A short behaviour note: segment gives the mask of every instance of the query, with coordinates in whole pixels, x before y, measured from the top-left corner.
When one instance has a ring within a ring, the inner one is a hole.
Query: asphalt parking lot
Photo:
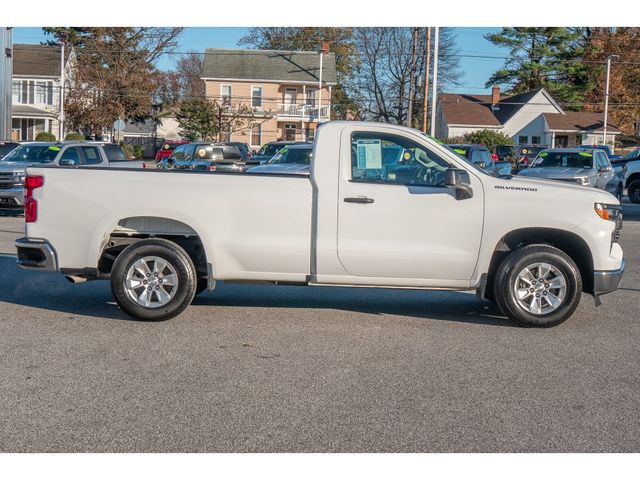
[[[640,450],[640,205],[626,205],[622,242],[628,267],[620,290],[603,298],[603,305],[596,309],[592,298],[585,295],[574,317],[556,328],[544,330],[515,328],[499,311],[468,293],[225,285],[200,297],[180,318],[158,323],[132,322],[112,302],[107,281],[72,286],[59,275],[19,271],[15,264],[13,240],[22,235],[22,218],[0,216],[0,452],[256,451],[407,452],[462,451],[627,452]]]

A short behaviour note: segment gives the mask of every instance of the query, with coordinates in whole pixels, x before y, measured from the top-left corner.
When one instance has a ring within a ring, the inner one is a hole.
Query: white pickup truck
[[[74,282],[110,278],[112,292],[120,308],[133,317],[148,320],[166,319],[180,314],[200,291],[215,288],[217,281],[262,282],[320,286],[369,287],[453,290],[474,290],[481,296],[497,303],[506,316],[523,326],[554,326],[569,317],[577,306],[583,291],[595,296],[617,290],[624,270],[623,251],[617,242],[623,222],[619,201],[609,193],[560,181],[512,177],[492,177],[428,136],[410,128],[365,122],[329,122],[318,128],[309,175],[150,170],[144,171],[74,167],[62,168],[29,168],[26,183],[26,237],[16,241],[19,263],[23,268],[61,272]]]

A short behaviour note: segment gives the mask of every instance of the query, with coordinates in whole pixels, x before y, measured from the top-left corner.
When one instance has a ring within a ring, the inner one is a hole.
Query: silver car
[[[569,182],[605,190],[619,197],[622,193],[621,184],[605,152],[599,149],[559,148],[555,149],[546,149],[540,152],[528,168],[519,172],[517,175],[550,179]]]

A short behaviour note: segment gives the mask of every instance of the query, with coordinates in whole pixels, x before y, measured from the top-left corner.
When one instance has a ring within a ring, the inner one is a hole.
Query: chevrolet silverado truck
[[[622,221],[619,201],[609,193],[572,184],[534,178],[492,177],[434,139],[410,128],[374,123],[337,121],[324,123],[317,132],[309,175],[183,171],[29,167],[26,182],[25,218],[26,236],[16,241],[19,265],[27,269],[59,272],[74,282],[109,278],[113,297],[124,312],[137,319],[162,320],[179,315],[199,292],[215,289],[217,282],[265,282],[273,284],[471,291],[497,304],[507,317],[523,326],[546,327],[558,324],[574,313],[583,292],[598,296],[618,289],[624,269],[623,252],[618,242]],[[181,201],[169,201],[168,194]]]

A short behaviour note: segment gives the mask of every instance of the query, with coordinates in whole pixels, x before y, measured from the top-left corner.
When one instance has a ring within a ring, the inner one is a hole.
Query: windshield
[[[265,156],[272,156],[279,152],[278,151],[284,147],[284,145],[282,144],[267,144],[262,147],[258,153],[258,155]]]
[[[541,152],[531,165],[531,168],[550,167],[579,168],[590,169],[593,165],[593,155],[589,152]]]
[[[54,160],[62,148],[55,145],[21,145],[14,150],[3,159],[12,162],[48,163]]]
[[[2,157],[10,152],[18,146],[18,144],[11,143],[7,143],[5,144],[0,144],[0,158],[2,158]]]
[[[276,154],[268,163],[271,164],[299,164],[310,165],[312,152],[312,148],[289,148],[285,147]]]
[[[626,159],[631,159],[636,157],[639,156],[640,152],[640,149],[637,149],[627,154],[622,158]]]

